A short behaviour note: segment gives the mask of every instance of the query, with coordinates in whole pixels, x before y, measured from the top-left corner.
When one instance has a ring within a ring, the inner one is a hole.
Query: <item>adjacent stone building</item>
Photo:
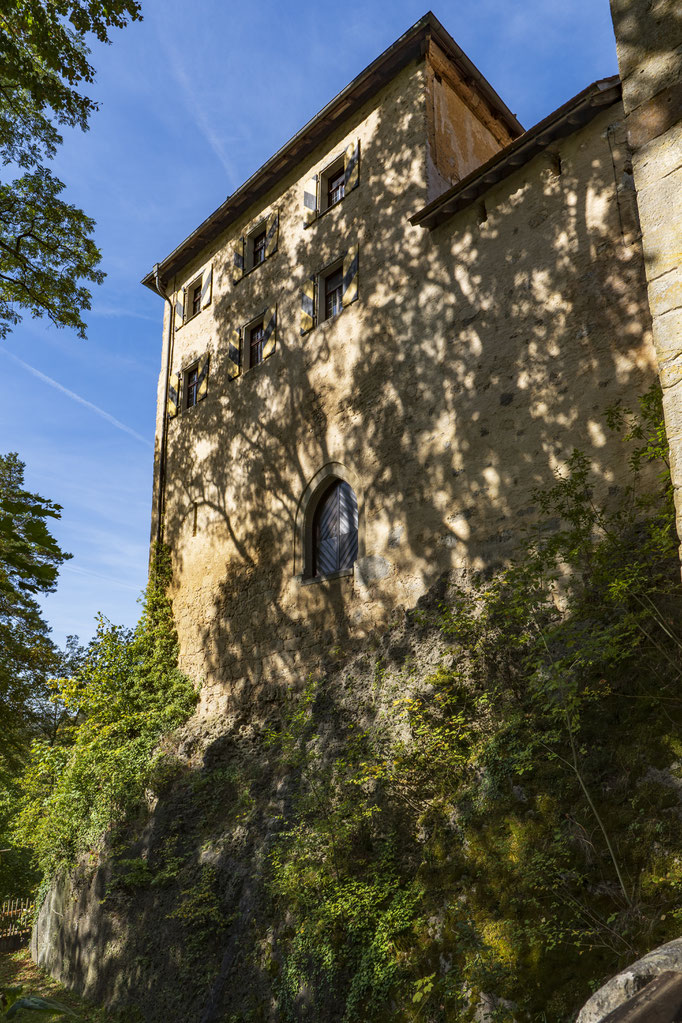
[[[383,627],[396,606],[412,606],[444,571],[491,567],[502,562],[535,514],[532,491],[550,482],[575,446],[588,450],[603,490],[620,485],[626,454],[604,426],[603,410],[618,399],[631,405],[656,375],[632,168],[618,77],[596,82],[527,132],[431,13],[427,15],[368,67],[143,280],[167,298],[162,369],[159,384],[152,540],[162,535],[173,553],[175,610],[184,668],[203,682],[202,707],[206,713],[224,710],[234,698],[264,696]]]

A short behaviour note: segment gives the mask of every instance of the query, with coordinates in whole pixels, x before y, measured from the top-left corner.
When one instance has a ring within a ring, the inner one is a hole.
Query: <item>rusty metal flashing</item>
[[[618,75],[593,83],[577,95],[497,153],[484,164],[409,218],[411,224],[432,229],[438,226],[482,196],[490,188],[515,172],[553,143],[571,134],[588,123],[603,109],[621,100],[621,84]]]
[[[413,59],[423,58],[432,37],[462,74],[481,95],[493,115],[503,122],[512,136],[521,133],[524,129],[492,87],[431,12],[429,11],[352,81],[230,196],[191,234],[159,264],[161,281],[167,288],[173,277],[211,242],[319,144],[335,126],[347,118],[389,81]],[[140,282],[158,295],[152,270]]]

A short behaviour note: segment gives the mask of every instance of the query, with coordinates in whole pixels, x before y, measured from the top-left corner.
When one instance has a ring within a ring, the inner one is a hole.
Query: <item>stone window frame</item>
[[[364,498],[357,476],[342,463],[335,461],[327,463],[312,477],[300,498],[295,517],[294,554],[293,576],[303,585],[320,584],[347,576],[354,576],[356,566],[325,576],[313,576],[313,520],[320,498],[334,480],[343,480],[353,489],[358,505],[358,561],[365,557],[365,531]]]

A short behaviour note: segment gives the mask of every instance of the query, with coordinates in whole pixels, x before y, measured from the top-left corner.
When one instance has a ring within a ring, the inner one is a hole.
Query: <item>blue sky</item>
[[[67,197],[94,217],[107,280],[94,294],[87,341],[27,319],[0,347],[4,399],[0,408],[0,451],[16,450],[26,463],[27,487],[63,504],[63,517],[54,530],[62,547],[74,556],[62,569],[58,591],[45,599],[45,613],[58,643],[74,632],[85,642],[92,635],[97,611],[120,624],[133,625],[138,615],[137,598],[145,583],[149,532],[156,383],[160,363],[162,302],[138,284],[143,276],[348,82],[427,10],[420,0],[347,0],[327,25],[320,3],[265,0],[242,4],[217,0],[143,0],[144,21],[115,35],[111,46],[92,49],[98,80],[88,93],[102,103],[87,134],[68,134],[54,167],[68,186]],[[527,128],[592,82],[618,71],[608,0],[481,0],[455,3],[445,0],[432,10]]]

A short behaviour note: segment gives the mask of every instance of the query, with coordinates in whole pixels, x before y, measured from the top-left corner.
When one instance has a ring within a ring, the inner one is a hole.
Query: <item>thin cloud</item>
[[[38,370],[4,348],[0,348],[3,353],[37,378],[59,391],[78,403],[89,409],[118,429],[128,434],[147,446],[153,447],[153,443],[96,405],[65,387],[57,381]]]
[[[141,313],[122,306],[118,307],[102,305],[96,305],[91,310],[89,315],[110,318],[117,318],[122,317],[139,319],[156,323],[159,322],[159,317]]]
[[[169,66],[172,73],[181,88],[187,109],[190,114],[195,125],[201,132],[223,167],[230,182],[232,188],[236,179],[234,166],[224,149],[224,141],[215,131],[211,120],[204,111],[205,97],[200,94],[195,84],[186,71],[178,51],[169,38],[164,26],[157,22],[156,26],[159,39],[169,59]]]
[[[112,585],[138,593],[140,592],[140,588],[132,584],[128,581],[119,579],[112,576],[87,569],[68,563],[60,568],[60,574],[65,573],[71,573],[105,581]]]

